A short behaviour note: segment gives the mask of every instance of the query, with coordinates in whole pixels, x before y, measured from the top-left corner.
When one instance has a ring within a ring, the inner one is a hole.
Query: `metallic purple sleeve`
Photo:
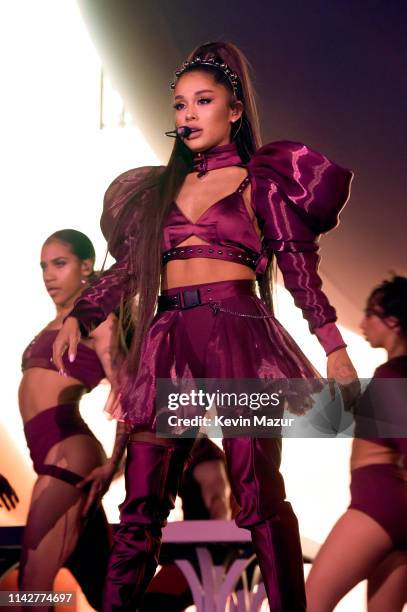
[[[304,318],[308,321],[311,332],[327,323],[336,321],[336,311],[330,304],[327,297],[322,290],[322,281],[317,271],[320,258],[318,253],[315,249],[314,251],[291,252],[285,251],[275,253],[278,266],[282,272],[285,286],[293,296],[296,306],[302,310]]]
[[[110,185],[106,192],[101,220],[101,229],[108,243],[109,250],[117,262],[98,277],[80,296],[69,315],[78,319],[82,335],[86,336],[120,305],[121,301],[127,299],[135,292],[136,282],[131,265],[134,258],[134,252],[139,224],[139,212],[148,194],[146,188],[133,206],[133,199],[147,184],[146,180],[150,180],[150,187],[163,171],[163,167],[143,167],[127,171],[115,179]],[[127,204],[131,204],[126,208],[126,220],[121,222],[124,231],[119,233],[114,231],[117,218]]]
[[[333,323],[327,323],[320,327],[315,328],[314,332],[323,348],[324,348],[327,356],[334,351],[347,346],[337,326]]]
[[[283,141],[264,146],[254,155],[249,164],[249,171],[252,177],[253,202],[262,235],[265,251],[274,253],[286,287],[293,295],[295,303],[302,311],[309,324],[311,333],[315,333],[328,354],[345,345],[339,331],[333,332],[332,327],[324,328],[328,324],[333,324],[337,319],[335,310],[330,304],[322,289],[322,281],[318,274],[319,261],[318,240],[320,234],[330,231],[338,224],[340,212],[348,199],[352,173],[302,144]]]

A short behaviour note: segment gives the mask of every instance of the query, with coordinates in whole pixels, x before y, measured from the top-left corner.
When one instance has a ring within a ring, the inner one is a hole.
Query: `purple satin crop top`
[[[327,354],[345,345],[336,326],[336,313],[322,289],[322,282],[318,274],[320,235],[333,229],[339,223],[339,214],[349,196],[352,172],[339,166],[323,155],[301,143],[285,141],[278,141],[261,147],[245,165],[241,159],[234,144],[223,145],[196,155],[191,169],[202,173],[215,168],[237,165],[247,168],[248,178],[237,190],[211,205],[194,223],[184,215],[174,202],[170,208],[163,232],[162,246],[163,264],[173,259],[196,257],[207,257],[223,259],[248,265],[259,275],[264,274],[273,254],[284,277],[284,283],[309,324],[310,331],[316,334]],[[117,262],[82,293],[70,315],[78,318],[83,335],[87,334],[104,320],[118,305],[138,284],[131,265],[137,252],[137,233],[142,230],[140,223],[142,211],[148,207],[150,190],[157,184],[165,168],[161,166],[139,168],[125,172],[112,182],[105,195],[101,226],[111,253]],[[261,239],[257,235],[243,200],[242,192],[250,180],[251,203],[261,234]],[[116,217],[124,209],[127,215],[122,235],[113,234]],[[210,243],[183,247],[177,246],[192,234]]]
[[[225,260],[245,265],[255,270],[261,257],[262,243],[249,216],[242,194],[251,181],[249,175],[240,184],[236,190],[210,205],[195,222],[189,220],[174,201],[166,221],[163,232],[162,249],[162,261],[163,265],[172,260],[199,257]],[[178,245],[191,236],[196,236],[209,243],[178,247]]]
[[[65,370],[68,375],[82,382],[85,387],[90,390],[97,386],[105,376],[101,363],[95,351],[82,343],[78,343],[76,360],[70,363],[65,352],[64,357],[64,362]],[[22,371],[36,367],[58,371],[57,370],[52,360],[52,345],[59,330],[44,330],[26,347],[22,356]]]

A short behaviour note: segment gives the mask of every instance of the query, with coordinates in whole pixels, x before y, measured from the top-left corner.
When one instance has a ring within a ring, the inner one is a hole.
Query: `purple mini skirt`
[[[155,431],[156,422],[155,396],[157,379],[288,379],[316,379],[320,376],[289,334],[272,315],[262,300],[256,295],[254,282],[249,280],[233,280],[201,285],[174,288],[163,292],[164,309],[157,313],[144,339],[137,376],[123,385],[120,411],[112,415],[116,418],[126,421],[137,430]]]

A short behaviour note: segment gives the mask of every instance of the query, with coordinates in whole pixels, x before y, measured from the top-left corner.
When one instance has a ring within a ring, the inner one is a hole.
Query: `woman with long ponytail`
[[[121,304],[123,325],[129,324],[130,332],[122,334],[131,344],[117,377],[120,408],[115,415],[133,428],[128,448],[126,474],[126,498],[121,507],[121,525],[116,533],[105,592],[105,610],[139,610],[142,596],[156,569],[162,529],[177,493],[178,482],[192,443],[190,437],[158,437],[157,428],[168,414],[157,398],[157,379],[179,380],[212,379],[316,379],[318,374],[289,335],[273,316],[270,283],[273,257],[284,274],[285,283],[328,355],[328,376],[342,382],[356,376],[335,322],[337,314],[322,291],[318,269],[318,236],[336,226],[339,212],[347,200],[352,174],[301,143],[281,141],[260,147],[259,127],[247,60],[237,47],[227,42],[208,43],[195,49],[177,71],[172,85],[176,140],[167,167],[142,167],[122,174],[107,188],[101,224],[116,263],[77,301],[54,345],[54,360],[62,368],[61,354],[66,350],[74,360],[78,338],[86,335],[110,312]],[[240,507],[236,523],[250,530],[272,611],[295,612],[306,609],[301,548],[297,520],[286,495],[280,469],[281,439],[248,436],[223,439],[232,491]],[[189,433],[181,424],[176,433]]]

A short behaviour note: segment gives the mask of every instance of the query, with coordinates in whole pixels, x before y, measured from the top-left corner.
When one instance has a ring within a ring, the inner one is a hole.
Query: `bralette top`
[[[168,216],[163,232],[162,251],[162,261],[164,265],[169,261],[177,259],[186,259],[197,257],[219,259],[243,264],[255,270],[261,256],[262,244],[251,220],[243,198],[243,192],[250,182],[250,177],[246,177],[239,185],[236,190],[209,206],[198,219],[194,222],[187,218],[178,205],[174,202]],[[191,236],[198,237],[209,243],[184,246],[177,246]]]
[[[97,386],[105,376],[101,363],[95,351],[81,342],[77,345],[77,354],[75,360],[71,363],[68,358],[67,353],[65,353],[63,358],[65,370],[68,375],[82,382],[85,387],[90,390]],[[41,331],[26,348],[22,356],[22,371],[35,367],[58,371],[52,360],[52,353],[53,343],[59,330],[49,330]]]

